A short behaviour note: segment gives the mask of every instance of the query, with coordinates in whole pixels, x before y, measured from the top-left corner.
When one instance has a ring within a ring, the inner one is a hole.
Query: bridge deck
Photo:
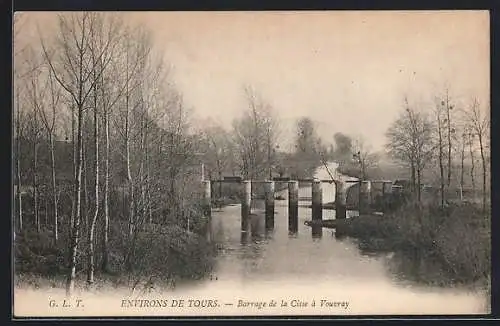
[[[265,183],[270,181],[274,181],[276,183],[287,183],[291,181],[296,181],[304,183],[307,182],[311,182],[311,183],[316,179],[291,179],[289,180],[249,180],[253,183]],[[246,180],[242,179],[215,179],[213,180],[209,180],[210,182],[215,183],[240,183]],[[392,181],[388,180],[367,180],[365,181],[370,181],[372,183],[392,183]],[[333,183],[337,180],[325,179],[321,179],[320,182],[325,183]],[[359,180],[346,180],[343,182],[350,183],[359,183]]]

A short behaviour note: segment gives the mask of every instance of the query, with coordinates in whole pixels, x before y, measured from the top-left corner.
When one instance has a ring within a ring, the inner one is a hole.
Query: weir
[[[310,179],[303,179],[291,180],[288,178],[275,178],[271,180],[243,180],[239,177],[228,177],[221,180],[203,180],[203,213],[208,222],[207,225],[207,238],[211,239],[211,187],[213,183],[235,183],[241,185],[241,238],[242,242],[247,242],[252,232],[251,226],[252,184],[263,183],[264,187],[265,227],[266,232],[274,230],[275,220],[275,192],[277,183],[286,183],[288,192],[288,231],[290,235],[298,234],[299,183],[311,183],[312,219],[311,224],[313,237],[322,237],[323,222],[331,222],[331,220],[323,220],[323,190],[322,183],[335,183],[335,199],[334,203],[335,215],[335,219],[346,219],[347,203],[347,191],[348,187],[347,183],[360,183],[359,210],[360,214],[365,214],[369,213],[373,203],[372,194],[372,183],[381,183],[383,206],[382,211],[386,209],[388,200],[392,192],[392,182],[379,180],[375,181],[353,181]]]

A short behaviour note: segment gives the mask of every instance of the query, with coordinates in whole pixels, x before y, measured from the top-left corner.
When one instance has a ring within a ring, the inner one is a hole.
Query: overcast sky
[[[401,108],[404,95],[418,101],[429,99],[447,85],[457,100],[464,101],[475,95],[484,103],[489,100],[489,17],[487,11],[423,12],[325,12],[156,12],[122,13],[127,20],[143,23],[153,31],[157,47],[163,52],[167,61],[174,66],[173,78],[184,95],[185,102],[201,117],[210,117],[226,126],[246,108],[243,85],[252,85],[274,108],[283,121],[284,135],[291,131],[296,118],[307,115],[317,123],[320,135],[330,141],[336,131],[362,135],[378,151],[385,142],[384,133]],[[46,19],[54,14],[29,14],[25,17],[30,23],[40,18]]]

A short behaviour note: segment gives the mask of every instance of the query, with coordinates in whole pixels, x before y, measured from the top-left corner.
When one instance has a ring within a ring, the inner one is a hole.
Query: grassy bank
[[[200,279],[208,276],[213,268],[216,251],[216,244],[207,242],[206,238],[196,232],[190,232],[176,225],[147,225],[142,231],[138,232],[131,248],[128,244],[132,242],[127,237],[127,225],[118,222],[111,224],[109,263],[109,270],[105,272],[100,270],[102,258],[100,254],[100,244],[96,249],[96,263],[95,288],[108,287],[119,287],[133,289],[171,288],[185,281]],[[67,272],[68,249],[67,238],[61,238],[57,244],[54,243],[51,231],[42,229],[40,233],[31,230],[18,234],[15,241],[15,284],[19,287],[27,286],[35,288],[54,287],[64,288]],[[86,241],[82,241],[80,246],[77,270],[77,287],[82,288],[86,286],[87,259],[86,254]],[[130,256],[129,266],[124,262],[128,252]]]
[[[421,207],[415,204],[410,203],[401,207],[394,212],[381,216],[365,216],[350,219],[349,223],[342,223],[337,226],[337,233],[358,239],[359,248],[366,251],[387,252],[395,252],[411,258],[415,261],[425,260],[439,264],[441,276],[450,283],[470,284],[474,283],[487,284],[489,280],[491,267],[491,250],[490,245],[491,233],[490,224],[491,216],[490,212],[483,213],[477,206],[470,204],[453,204],[443,209],[438,206],[432,205]]]

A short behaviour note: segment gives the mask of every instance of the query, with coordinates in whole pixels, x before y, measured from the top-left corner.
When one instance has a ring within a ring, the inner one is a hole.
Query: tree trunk
[[[146,136],[145,134],[146,140],[145,155],[146,167],[147,171],[146,172],[146,179],[147,211],[149,223],[150,224],[152,224],[152,211],[151,194],[150,173],[150,166],[149,147],[147,142],[148,138],[147,128],[146,130]]]
[[[472,141],[472,136],[469,136],[469,147],[471,162],[471,168],[470,173],[471,177],[472,191],[473,199],[475,199],[476,195],[475,175],[475,159]]]
[[[412,159],[411,166],[411,191],[414,197],[415,192],[416,182],[415,167],[415,163],[414,159]]]
[[[129,194],[128,200],[129,202],[128,210],[129,224],[129,236],[132,237],[134,230],[134,219],[135,221],[134,212],[134,191],[133,182],[131,174],[130,153],[129,129],[129,116],[128,99],[127,95],[127,105],[126,103],[127,108],[125,126],[125,139],[126,161],[127,179]]]
[[[465,151],[465,138],[463,142],[462,141],[461,156],[461,168],[460,187],[460,200],[463,201],[463,196],[464,178],[464,169]]]
[[[108,112],[106,108],[104,108],[103,116],[104,120],[105,138],[105,157],[104,190],[104,222],[103,243],[102,252],[103,256],[102,265],[102,271],[107,272],[109,268],[108,264],[109,264],[108,240],[109,238],[109,121]]]
[[[452,148],[451,137],[451,132],[452,128],[450,110],[451,112],[451,108],[449,104],[449,100],[448,93],[446,94],[447,116],[448,126],[447,131],[448,131],[447,135],[448,139],[448,162],[447,185],[448,191],[449,191],[451,183],[451,168],[452,170],[451,163],[451,152]]]
[[[54,141],[52,133],[50,133],[49,136],[50,147],[51,157],[52,181],[53,195],[54,219],[54,240],[56,244],[58,241],[58,207],[57,192],[56,175],[55,162],[54,145]]]
[[[131,240],[134,230],[134,216],[133,212],[134,208],[134,198],[133,191],[134,193],[132,178],[131,174],[130,157],[130,139],[129,124],[130,114],[129,99],[130,95],[129,84],[129,61],[128,44],[127,42],[126,57],[126,79],[125,102],[125,107],[126,111],[125,116],[125,149],[126,153],[125,158],[126,162],[127,180],[129,195],[128,201],[129,201],[128,211],[129,237]]]
[[[438,127],[439,155],[438,159],[439,159],[440,181],[441,208],[445,207],[444,206],[445,196],[445,191],[444,193],[445,187],[444,173],[443,152],[443,146],[442,133],[440,113],[438,110]]]
[[[480,150],[483,172],[482,177],[483,181],[482,188],[482,209],[484,213],[486,210],[486,200],[487,202],[486,194],[486,169],[487,169],[486,165],[486,161],[484,153],[483,143],[482,134],[481,132],[478,133],[480,148]]]
[[[34,149],[33,170],[33,200],[34,216],[37,232],[40,233],[40,224],[38,196],[38,182],[37,177],[38,159],[37,155],[38,149],[38,144],[36,139],[34,139],[34,146],[33,151]]]
[[[419,167],[417,167],[417,197],[418,203],[421,203],[421,168]]]
[[[220,181],[218,182],[219,186],[219,196],[221,200],[220,208],[222,209],[223,202],[222,201],[222,195],[223,197],[222,190],[222,182]],[[223,179],[222,174],[222,170],[219,170],[219,180],[222,180]]]
[[[19,231],[22,231],[23,227],[23,217],[22,204],[21,181],[21,169],[20,165],[21,149],[21,132],[20,123],[21,125],[20,116],[19,90],[18,88],[16,93],[17,101],[16,105],[17,107],[17,119],[16,123],[17,147],[16,159],[17,185],[17,197],[18,211]]]
[[[71,236],[70,256],[69,271],[67,281],[66,292],[69,297],[73,293],[76,274],[77,255],[79,238],[81,217],[80,211],[81,201],[81,186],[83,153],[82,142],[82,126],[83,104],[78,107],[77,145],[78,146],[77,155],[77,162],[75,184],[75,214],[74,225]]]
[[[95,158],[94,162],[95,172],[95,203],[94,212],[89,231],[88,243],[89,247],[88,258],[88,267],[87,282],[89,285],[94,283],[94,272],[95,268],[94,261],[94,235],[96,223],[98,217],[99,209],[99,132],[99,123],[97,111],[97,104],[95,101],[94,110],[94,138]]]
[[[82,143],[83,149],[82,148],[83,155],[82,162],[82,166],[83,172],[82,170],[83,196],[81,208],[81,212],[80,213],[84,221],[83,230],[88,230],[89,223],[88,218],[88,192],[87,181],[88,177],[87,160],[87,141],[85,135],[82,138]]]
[[[78,146],[76,141],[75,140],[76,123],[75,118],[75,106],[71,104],[72,133],[71,136],[72,147],[73,149],[73,176],[75,181],[77,177],[77,154]],[[75,200],[73,200],[72,203],[72,209],[70,219],[70,229],[69,227],[70,238],[72,237],[71,232],[73,232],[74,226],[76,204]],[[76,188],[74,188],[72,192],[76,193]],[[73,186],[74,187],[76,187],[76,181]]]
[[[140,214],[139,218],[140,222],[139,224],[143,225],[143,220],[144,222],[146,214],[145,205],[146,198],[145,189],[145,157],[141,155],[140,158],[139,176],[140,184]],[[143,111],[141,115],[141,119],[140,142],[140,152],[144,154],[145,148],[145,130],[146,126],[145,119],[145,112]],[[144,111],[144,104],[143,109]]]
[[[49,204],[47,198],[47,196],[45,196],[43,203],[44,208],[43,215],[43,224],[46,228],[49,224]]]

